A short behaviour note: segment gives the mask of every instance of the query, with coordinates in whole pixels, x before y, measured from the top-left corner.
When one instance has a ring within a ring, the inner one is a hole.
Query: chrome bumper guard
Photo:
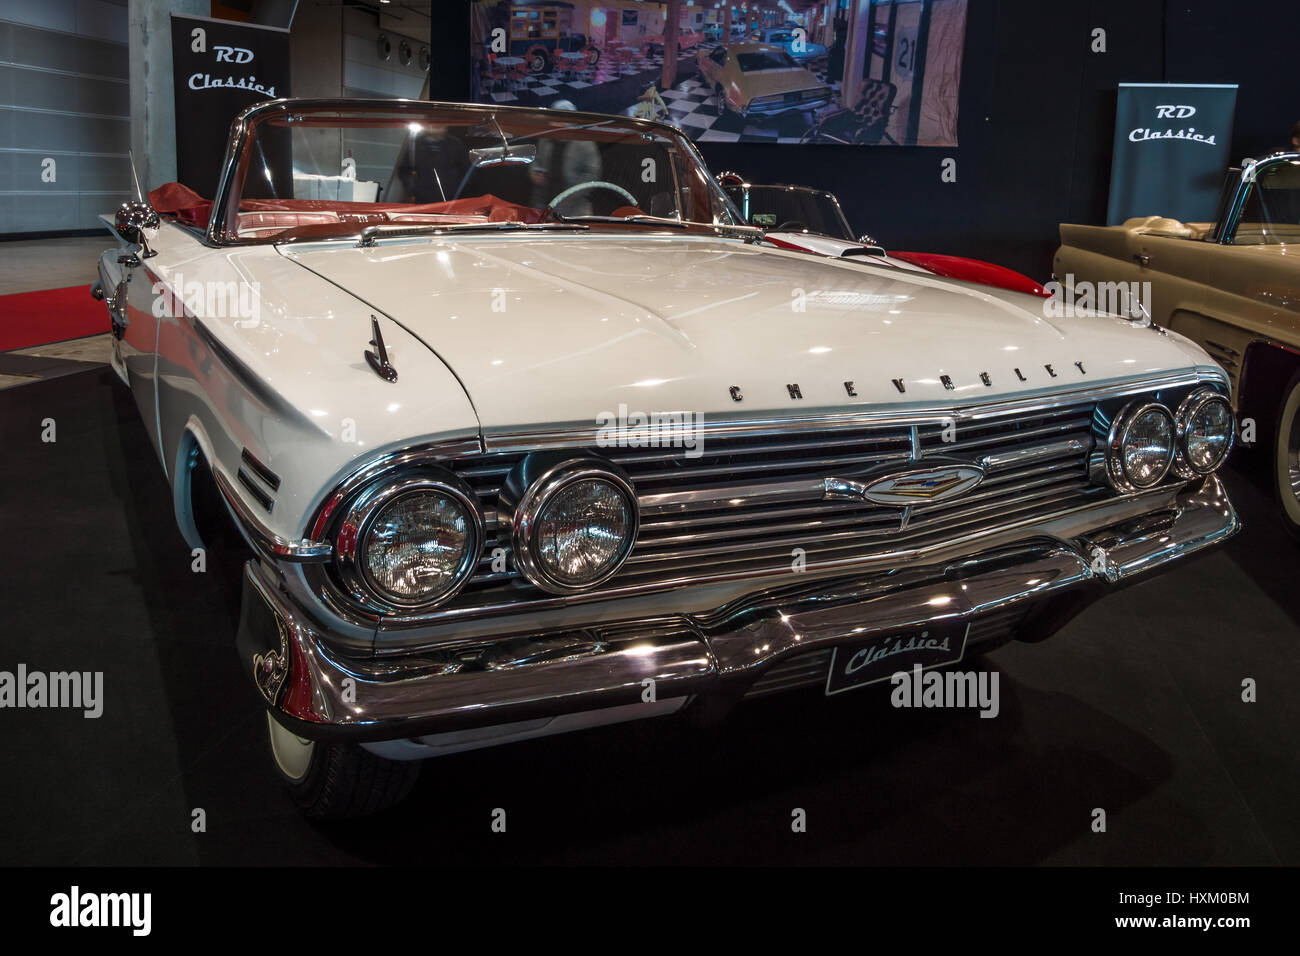
[[[307,615],[297,609],[260,563],[247,563],[238,645],[242,661],[281,722],[305,738],[387,741],[512,723],[646,703],[646,717],[663,711],[662,702],[696,695],[737,701],[767,668],[796,654],[926,622],[966,620],[1021,604],[1030,610],[1021,639],[1045,638],[1096,597],[1174,561],[1221,543],[1240,530],[1239,519],[1216,476],[1183,490],[1172,508],[1066,540],[1043,536],[942,564],[788,584],[744,599],[705,615],[678,615],[512,637],[399,658],[349,658],[336,653]]]

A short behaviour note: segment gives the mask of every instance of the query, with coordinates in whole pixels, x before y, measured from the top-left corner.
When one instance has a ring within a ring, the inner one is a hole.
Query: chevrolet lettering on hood
[[[98,286],[113,314],[112,366],[133,398],[171,488],[166,498],[190,549],[236,539],[249,545],[233,652],[256,690],[275,767],[292,798],[314,819],[382,809],[410,792],[422,758],[812,685],[833,693],[874,683],[879,672],[934,666],[1014,640],[1038,641],[1089,600],[1229,538],[1239,523],[1215,473],[1233,444],[1225,374],[1199,346],[1117,317],[1049,314],[1038,297],[862,258],[852,262],[768,243],[744,219],[679,129],[635,118],[523,107],[361,99],[291,99],[256,104],[236,118],[215,196],[170,182],[105,219],[119,243],[100,258]],[[339,176],[338,156],[365,155],[353,178]]]

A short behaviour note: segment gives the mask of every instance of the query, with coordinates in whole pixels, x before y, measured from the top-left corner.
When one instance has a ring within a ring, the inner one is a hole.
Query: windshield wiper
[[[365,227],[360,234],[360,246],[371,246],[382,239],[446,233],[520,231],[580,231],[590,228],[579,223],[557,222],[531,224],[515,221],[499,221],[478,223],[456,223],[378,224]]]
[[[566,216],[552,211],[551,215],[554,220],[562,224],[597,223],[628,223],[687,228],[688,224],[684,220],[666,218],[647,215],[635,215],[623,217],[595,215]]]

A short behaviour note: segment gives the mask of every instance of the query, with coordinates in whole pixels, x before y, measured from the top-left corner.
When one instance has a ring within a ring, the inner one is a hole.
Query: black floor
[[[98,721],[65,711],[0,710],[0,745],[6,780],[0,791],[0,864],[615,862],[639,863],[1090,864],[1268,864],[1300,862],[1300,793],[1296,737],[1300,724],[1300,552],[1277,530],[1267,497],[1238,472],[1227,477],[1248,529],[1227,548],[1101,602],[1046,645],[1005,647],[989,658],[1001,672],[1002,714],[992,721],[950,712],[898,711],[870,690],[826,701],[816,690],[745,705],[722,726],[704,731],[673,717],[445,758],[427,764],[414,798],[390,815],[321,829],[300,820],[270,772],[263,718],[233,653],[227,582],[216,573],[196,574],[173,522],[166,485],[131,402],[107,370],[80,373],[0,392],[0,669],[103,670],[106,708]],[[1241,681],[1258,681],[1259,703],[1240,702]],[[1093,808],[1107,810],[1107,833],[1090,832]],[[506,809],[507,833],[491,832],[493,809]],[[807,833],[790,832],[795,807],[807,812]],[[57,442],[41,442],[42,419],[55,419]],[[206,833],[191,832],[194,809],[206,811]]]

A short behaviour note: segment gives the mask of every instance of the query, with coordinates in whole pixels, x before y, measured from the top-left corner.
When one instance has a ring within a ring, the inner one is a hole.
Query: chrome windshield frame
[[[1272,154],[1258,160],[1246,160],[1242,167],[1229,168],[1227,182],[1221,198],[1219,216],[1209,237],[1213,242],[1224,245],[1234,245],[1242,211],[1251,190],[1255,185],[1261,170],[1282,162],[1300,163],[1300,151],[1284,151]]]
[[[449,112],[465,116],[480,116],[486,121],[498,115],[545,117],[558,121],[555,128],[597,126],[603,129],[613,128],[665,139],[679,149],[683,159],[689,157],[698,167],[703,186],[736,222],[680,220],[697,226],[733,228],[746,225],[737,209],[714,179],[701,155],[689,137],[671,125],[642,119],[579,111],[558,111],[532,107],[394,99],[281,98],[253,104],[233,119],[225,156],[204,235],[207,244],[213,246],[273,245],[274,239],[231,239],[224,232],[245,146],[256,124],[272,116],[301,112],[335,115],[341,118],[379,113],[403,116]]]

